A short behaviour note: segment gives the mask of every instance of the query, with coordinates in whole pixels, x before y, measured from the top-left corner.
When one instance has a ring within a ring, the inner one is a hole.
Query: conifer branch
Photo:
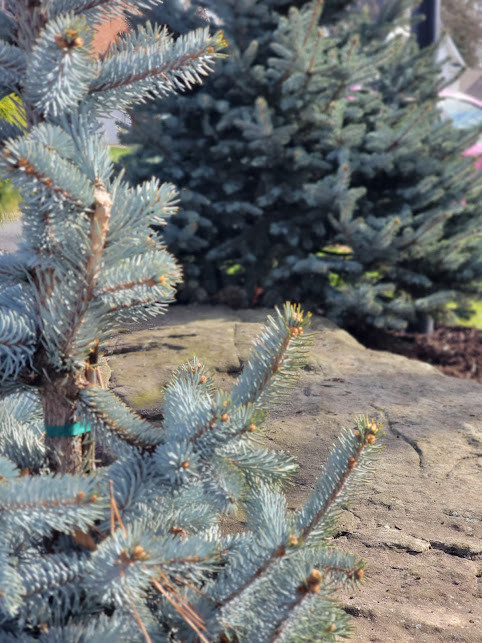
[[[218,607],[223,608],[235,600],[261,577],[268,572],[273,564],[279,562],[286,554],[286,548],[284,544],[280,544],[278,548],[274,550],[272,554],[267,558],[263,562],[256,570],[246,581],[230,594],[221,600],[217,602]]]
[[[319,585],[310,585],[307,581],[307,586],[302,586],[298,589],[297,596],[294,597],[290,609],[291,613],[303,603],[306,599],[312,599],[314,593],[320,592]],[[272,643],[280,638],[288,626],[289,624],[289,618],[284,614],[282,619],[274,625],[274,633],[269,643]],[[311,575],[315,575],[312,572]],[[315,571],[319,570],[312,570]]]
[[[142,33],[149,43],[146,47],[139,43],[131,44],[129,37],[119,44],[119,51],[111,50],[102,67],[99,75],[90,85],[89,93],[97,100],[105,101],[115,92],[119,100],[123,97],[127,106],[134,98],[135,94],[138,101],[151,93],[162,95],[189,88],[195,83],[201,83],[202,77],[207,75],[214,59],[223,56],[220,52],[226,45],[221,31],[210,37],[208,30],[200,30],[187,36],[181,36],[175,41],[164,31],[151,31]],[[129,72],[125,69],[127,61],[129,65]]]
[[[324,4],[324,0],[315,0],[313,7],[311,19],[308,27],[306,30],[303,42],[303,46],[306,46],[311,35],[313,30],[318,23],[320,19]]]
[[[256,403],[261,404],[261,399],[266,400],[270,395],[274,397],[284,389],[294,383],[293,369],[302,365],[305,354],[304,350],[309,344],[312,338],[304,336],[305,328],[310,324],[310,313],[305,317],[300,307],[286,303],[282,314],[277,308],[276,318],[269,318],[269,323],[258,340],[232,392],[233,403]]]
[[[152,640],[142,620],[138,610],[133,599],[129,588],[126,589],[129,599],[130,606],[137,624],[139,628],[145,639],[146,643],[152,643]]]
[[[10,150],[7,148],[4,153],[4,157],[9,161],[9,165],[7,167],[7,171],[12,172],[15,170],[23,172],[32,179],[43,185],[54,194],[58,195],[74,204],[78,204],[78,198],[72,195],[66,190],[55,183],[47,174],[36,168],[34,163],[30,162],[26,157],[22,156],[18,157],[16,161],[10,161]],[[48,222],[48,214],[46,214],[47,220]]]
[[[194,611],[188,603],[183,600],[178,593],[172,590],[172,588],[167,588],[154,578],[151,582],[153,585],[167,601],[171,604],[198,636],[200,641],[203,643],[209,643],[209,641],[204,635],[202,631],[206,629],[204,622],[200,616]]]
[[[388,146],[384,152],[389,152],[396,148],[403,140],[413,129],[419,121],[423,119],[424,115],[433,108],[433,105],[429,104],[423,106],[421,110],[417,110],[415,117],[409,122],[407,126],[403,128],[401,132]]]
[[[109,286],[105,286],[102,288],[98,289],[98,295],[101,296],[105,293],[114,293],[119,292],[125,290],[131,289],[136,286],[143,286],[154,287],[158,282],[151,277],[146,277],[133,281],[128,281],[120,283],[115,285]],[[162,278],[165,282],[165,277],[160,276]]]
[[[111,479],[109,479],[109,491],[110,511],[110,515],[111,535],[115,532],[116,527],[115,526],[116,521],[118,522],[121,529],[125,537],[127,537],[127,531],[121,517],[115,497],[114,490],[114,481]]]
[[[343,473],[337,480],[337,484],[333,489],[330,496],[326,497],[324,502],[313,516],[310,522],[299,532],[299,537],[305,540],[309,536],[312,531],[318,524],[321,519],[326,513],[329,508],[333,506],[343,491],[349,478],[357,464],[367,444],[367,443],[360,441],[360,445],[354,454],[346,461]]]
[[[93,425],[104,431],[108,434],[112,433],[115,437],[145,453],[153,453],[157,447],[164,440],[162,430],[151,425],[131,409],[111,392],[98,387],[90,386],[80,390],[79,395],[80,404],[79,411],[86,416],[87,420]]]
[[[125,13],[140,14],[142,9],[147,9],[156,4],[157,0],[74,0],[74,4],[78,5],[72,10],[77,14],[83,14],[97,9],[101,11],[101,16],[104,15],[106,20],[118,16],[124,15]],[[60,3],[65,0],[59,0]]]
[[[332,492],[327,496],[323,496],[323,502],[318,502],[316,511],[310,516],[309,511],[309,501],[301,513],[299,521],[301,529],[290,537],[295,546],[300,542],[306,542],[314,530],[319,526],[321,521],[340,499],[341,494],[346,501],[348,496],[346,492],[347,484],[354,475],[366,476],[368,471],[364,468],[360,469],[360,475],[356,470],[364,460],[368,460],[369,452],[374,450],[375,437],[381,428],[373,421],[369,422],[368,419],[362,419],[357,423],[357,427],[352,433],[356,439],[356,446],[350,450],[351,455],[346,459],[346,463],[341,470],[338,463],[339,455],[336,448],[332,451],[331,458],[336,463],[336,476],[332,478],[334,482]],[[219,601],[219,607],[223,608],[239,597],[261,577],[267,574],[275,564],[280,563],[282,559],[290,555],[290,549],[285,542],[281,542],[272,552],[246,580],[230,594]],[[305,512],[309,518],[309,521],[302,521],[301,517]],[[316,487],[311,497],[318,496]],[[325,481],[323,477],[319,481],[322,485]],[[350,572],[346,572],[348,578]]]

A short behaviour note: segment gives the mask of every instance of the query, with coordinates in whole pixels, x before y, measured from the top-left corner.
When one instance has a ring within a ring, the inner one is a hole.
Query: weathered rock
[[[335,544],[365,557],[370,581],[362,591],[342,595],[343,607],[354,616],[355,640],[359,643],[401,641],[476,643],[481,640],[482,608],[482,387],[476,382],[446,377],[429,365],[387,353],[367,350],[335,325],[322,318],[313,319],[314,346],[298,386],[285,404],[270,411],[268,441],[275,448],[282,448],[296,456],[301,466],[293,487],[287,489],[289,507],[297,507],[304,502],[341,427],[352,424],[355,415],[366,414],[384,423],[386,447],[373,480],[364,487],[358,502],[342,514]],[[222,308],[176,306],[154,324],[128,327],[115,333],[107,345],[114,389],[131,404],[156,420],[163,388],[176,366],[196,355],[207,363],[220,387],[229,388],[248,355],[252,341],[259,332],[267,311],[234,311]]]

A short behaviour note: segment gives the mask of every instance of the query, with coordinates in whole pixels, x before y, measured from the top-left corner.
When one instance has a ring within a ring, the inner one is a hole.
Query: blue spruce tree
[[[480,298],[482,213],[480,207],[482,183],[470,160],[460,155],[474,140],[477,133],[457,131],[441,118],[436,99],[443,82],[430,50],[420,52],[413,37],[408,37],[406,14],[413,0],[388,1],[375,22],[367,11],[356,11],[353,5],[365,4],[327,0],[327,18],[323,17],[323,0],[290,2],[286,0],[176,2],[161,20],[172,19],[180,32],[183,24],[199,24],[203,19],[223,27],[231,55],[219,65],[211,82],[173,102],[150,101],[134,110],[134,125],[124,140],[139,144],[136,154],[124,158],[132,182],[164,172],[181,186],[181,212],[164,230],[166,243],[184,266],[185,282],[181,293],[185,300],[219,300],[244,305],[260,303],[271,305],[288,298],[320,310],[344,325],[401,328],[427,314],[447,321],[447,301],[456,302],[459,314],[466,315],[472,300]]]
[[[265,449],[259,441],[267,405],[292,385],[309,340],[304,332],[309,321],[298,306],[287,304],[271,318],[253,348],[250,359],[229,394],[215,390],[205,367],[195,359],[178,370],[164,393],[162,425],[152,426],[99,384],[99,346],[107,332],[122,321],[141,319],[164,312],[181,278],[179,266],[150,228],[176,212],[176,187],[153,178],[133,189],[115,174],[97,119],[115,108],[126,109],[148,96],[163,96],[200,82],[224,47],[223,34],[200,29],[174,39],[163,27],[147,25],[122,36],[100,60],[92,51],[93,26],[123,13],[134,14],[156,3],[149,0],[17,0],[0,13],[1,93],[15,93],[25,109],[25,122],[0,122],[1,171],[22,193],[23,239],[16,253],[0,255],[0,641],[16,641],[116,641],[331,641],[350,632],[346,614],[332,601],[337,587],[356,585],[364,576],[362,560],[334,548],[329,539],[338,510],[353,496],[372,469],[380,426],[363,418],[342,432],[304,508],[289,513],[281,487],[296,467],[290,456]],[[233,536],[223,534],[218,524],[221,514],[244,511],[247,529]]]

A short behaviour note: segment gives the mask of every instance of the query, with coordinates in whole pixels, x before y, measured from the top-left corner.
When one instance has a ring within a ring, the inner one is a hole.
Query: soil
[[[458,326],[453,327],[445,326],[439,326],[431,334],[411,333],[404,331],[387,331],[375,330],[359,332],[355,329],[350,329],[351,333],[366,347],[377,350],[383,350],[427,362],[435,366],[448,375],[460,378],[477,380],[482,383],[482,330]]]

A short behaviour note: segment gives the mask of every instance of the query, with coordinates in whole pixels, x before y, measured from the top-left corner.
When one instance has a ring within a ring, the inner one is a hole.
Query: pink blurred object
[[[440,98],[452,98],[459,101],[469,103],[482,110],[482,101],[471,95],[461,92],[444,88],[439,93]]]
[[[478,169],[482,169],[482,142],[478,142],[463,152],[463,156],[469,156],[478,157],[475,163],[475,167]]]
[[[363,85],[359,84],[356,84],[349,86],[349,90],[353,92],[358,92],[363,90]],[[356,95],[351,94],[346,97],[348,101],[353,101],[356,99]],[[376,93],[372,90],[369,90],[369,93],[373,94]]]

